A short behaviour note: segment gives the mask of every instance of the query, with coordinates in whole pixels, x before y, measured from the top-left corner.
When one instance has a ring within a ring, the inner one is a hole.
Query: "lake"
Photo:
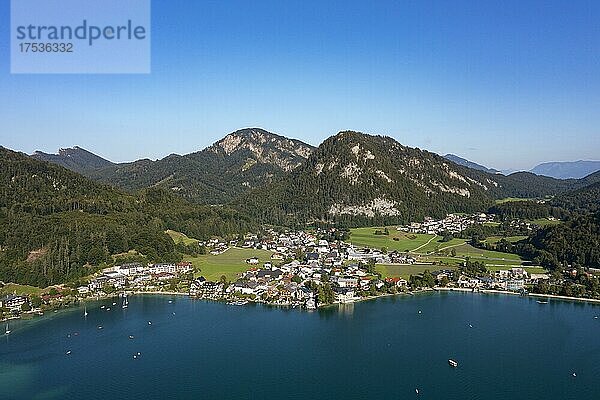
[[[170,296],[131,296],[128,309],[110,305],[113,300],[87,304],[88,317],[84,317],[83,308],[74,308],[27,321],[10,322],[11,334],[0,337],[0,399],[323,399],[519,399],[598,399],[600,395],[600,318],[600,307],[590,304],[550,300],[549,304],[539,304],[533,299],[515,296],[444,292],[409,296],[390,297],[311,312],[258,305],[235,306]],[[457,369],[447,365],[450,358],[459,362]],[[99,309],[102,304],[112,307],[111,311]]]

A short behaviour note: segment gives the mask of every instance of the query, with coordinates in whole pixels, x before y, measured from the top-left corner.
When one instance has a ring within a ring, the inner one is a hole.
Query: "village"
[[[203,274],[202,265],[195,267],[191,262],[143,264],[139,263],[127,263],[104,268],[83,284],[72,287],[65,286],[56,288],[38,298],[24,295],[9,294],[0,299],[0,306],[4,318],[17,316],[23,313],[34,313],[53,306],[88,299],[99,299],[125,293],[172,293],[189,295],[193,298],[227,302],[236,306],[251,302],[310,309],[337,303],[349,303],[373,297],[403,293],[408,294],[423,290],[497,290],[524,294],[529,287],[549,278],[546,274],[531,273],[519,266],[492,271],[474,270],[464,265],[452,269],[433,264],[424,266],[423,273],[404,277],[383,276],[376,265],[409,266],[419,264],[418,256],[409,252],[391,251],[354,245],[340,238],[334,228],[326,230],[278,232],[268,228],[261,236],[249,234],[237,240],[224,241],[215,238],[201,243],[211,255],[217,256],[236,248],[241,249],[268,251],[269,258],[252,257],[245,259],[246,269],[230,281],[224,275],[217,279],[207,279]],[[450,215],[438,221],[428,218],[423,223],[397,227],[397,231],[436,233],[447,231],[458,232],[473,224],[490,221],[492,216],[481,214],[468,215]]]

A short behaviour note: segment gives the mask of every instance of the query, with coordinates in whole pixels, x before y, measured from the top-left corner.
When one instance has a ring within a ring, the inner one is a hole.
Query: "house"
[[[253,257],[246,259],[246,263],[252,265],[257,265],[259,263],[259,259],[256,257]]]
[[[404,279],[399,277],[390,277],[385,279],[385,282],[389,284],[392,284],[397,287],[402,287],[406,286],[408,282]]]
[[[234,292],[238,292],[242,294],[255,294],[255,289],[257,288],[258,284],[255,282],[237,282],[233,285],[233,290]]]
[[[104,286],[106,286],[109,282],[109,278],[106,276],[102,275],[92,280],[88,285],[89,289],[92,291],[97,291],[102,290]]]
[[[0,307],[6,308],[12,311],[21,311],[21,307],[25,304],[29,304],[29,299],[25,296],[21,296],[9,294],[0,299]]]
[[[154,274],[155,279],[156,279],[159,281],[167,281],[176,278],[176,275],[172,273],[166,272],[162,272],[160,273]]]
[[[185,261],[177,264],[176,267],[177,273],[182,274],[190,272],[193,268],[192,263],[190,262],[185,262]]]
[[[354,289],[348,288],[334,288],[335,296],[337,301],[341,303],[348,303],[353,302],[356,298],[355,296]]]
[[[280,279],[283,273],[281,270],[277,269],[272,270],[268,269],[263,269],[259,271],[258,271],[256,275],[257,278],[270,279],[277,280],[275,279]]]
[[[154,264],[149,270],[150,273],[155,275],[158,274],[165,273],[176,274],[177,272],[177,266],[173,264],[170,264],[161,263],[157,264]]]
[[[125,275],[129,276],[138,274],[139,273],[143,272],[144,268],[141,263],[128,263],[123,265],[115,267],[115,272]]]
[[[87,286],[81,286],[77,288],[78,293],[82,295],[88,294],[90,291],[89,287]]]
[[[341,277],[337,279],[337,284],[338,284],[340,288],[354,288],[358,286],[358,279],[356,278],[345,277]]]
[[[520,291],[524,289],[524,280],[522,279],[511,279],[506,282],[506,290],[511,291]]]

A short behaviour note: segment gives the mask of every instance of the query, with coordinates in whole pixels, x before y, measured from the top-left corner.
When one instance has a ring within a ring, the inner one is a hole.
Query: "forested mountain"
[[[47,161],[59,165],[76,172],[84,174],[100,169],[109,167],[115,164],[84,149],[77,146],[72,147],[74,148],[63,148],[59,149],[58,154],[50,154],[39,151],[34,152],[30,157],[43,161]]]
[[[158,161],[142,160],[131,163],[115,165],[86,174],[92,179],[131,191],[152,187],[159,187],[167,189],[193,202],[203,204],[223,204],[252,189],[272,182],[302,164],[315,148],[300,141],[283,137],[258,128],[250,128],[234,132],[204,150],[182,156],[172,155]]]
[[[490,173],[495,174],[500,172],[500,171],[481,165],[466,159],[453,154],[447,154],[443,156],[443,157],[457,164],[473,169]]]
[[[347,130],[329,138],[322,143],[306,162],[280,181],[254,191],[237,204],[259,220],[284,224],[323,221],[354,225],[366,224],[416,221],[428,216],[439,217],[452,212],[467,212],[485,209],[493,203],[493,199],[512,196],[535,197],[560,193],[575,187],[578,181],[562,181],[527,173],[517,173],[507,176],[487,173],[460,166],[434,153],[404,146],[389,137],[368,135]]]
[[[554,198],[551,203],[552,205],[576,212],[580,213],[600,211],[600,182],[597,182],[576,190],[564,193]]]
[[[533,260],[546,268],[553,269],[570,266],[575,267],[583,267],[600,268],[600,213],[579,216],[565,223],[553,226],[549,226],[539,230],[523,244],[519,245],[521,254]]]
[[[549,162],[540,164],[530,170],[532,172],[538,175],[542,175],[562,179],[574,178],[579,179],[600,170],[600,161],[594,161],[578,160],[580,161],[566,162]]]
[[[225,208],[193,205],[165,190],[157,188],[148,189],[132,195],[92,181],[65,168],[30,158],[25,155],[0,147],[0,280],[44,286],[84,276],[92,271],[92,267],[111,260],[111,255],[136,249],[150,260],[162,261],[175,260],[180,257],[171,238],[163,232],[167,229],[174,229],[199,238],[214,234],[222,235],[246,231],[255,227],[245,218],[236,212]]]
[[[144,188],[155,187],[163,188],[193,202],[201,204],[224,204],[243,199],[249,191],[270,186],[281,187],[303,176],[320,164],[331,164],[331,161],[307,160],[316,149],[302,142],[273,134],[258,128],[249,128],[234,132],[204,150],[182,156],[173,154],[157,161],[147,159],[82,171],[85,175],[99,182],[106,183],[133,193]],[[401,190],[392,182],[412,182],[409,186],[420,187],[416,192],[409,190],[401,196],[396,194],[397,199],[402,201],[410,195],[418,204],[435,203],[445,204],[439,210],[469,209],[468,205],[503,197],[544,197],[580,188],[593,182],[582,180],[562,180],[526,172],[518,172],[506,176],[463,166],[465,162],[472,167],[467,160],[448,155],[444,158],[432,153],[403,146],[391,138],[379,139],[375,136],[356,134],[366,141],[365,146],[378,139],[381,143],[371,143],[376,147],[384,147],[391,143],[393,151],[383,152],[384,157],[365,161],[370,172],[363,174],[362,178],[373,175],[376,188],[387,180],[384,175],[391,179],[386,184],[390,191]],[[319,157],[348,159],[348,146],[336,147],[340,134],[323,141]],[[323,186],[342,186],[350,180],[339,180],[341,171],[333,168],[318,177]],[[348,194],[342,206],[362,206],[378,197],[368,198]],[[307,217],[321,219],[329,212],[323,212],[322,206],[311,205],[311,211],[300,205],[297,209],[302,211]],[[416,206],[404,206],[407,212],[399,214],[418,219],[422,212],[414,214],[407,211]],[[344,165],[350,169],[343,174],[351,176],[358,163]],[[349,192],[367,190],[359,185],[349,185]],[[392,179],[389,174],[393,175],[402,170],[402,179]],[[453,199],[463,197],[460,207],[453,205]],[[339,215],[368,214],[342,211]],[[419,164],[405,162],[412,156]],[[335,202],[324,201],[328,210]],[[299,198],[293,194],[291,202],[299,202]],[[388,165],[381,168],[376,167],[381,162]],[[441,175],[451,181],[439,181]],[[464,195],[457,196],[456,190],[463,191]],[[275,203],[283,199],[266,199]],[[301,194],[305,190],[297,188]]]

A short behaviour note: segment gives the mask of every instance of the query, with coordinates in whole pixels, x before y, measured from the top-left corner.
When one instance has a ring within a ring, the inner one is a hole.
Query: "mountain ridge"
[[[116,164],[79,146],[74,146],[70,148],[60,148],[56,154],[46,153],[38,150],[31,154],[32,158],[42,161],[50,162],[64,167],[78,173],[84,173],[99,169],[108,167]]]
[[[529,173],[517,173],[506,176],[471,169],[457,164],[429,151],[404,146],[391,137],[365,134],[352,131],[343,131],[327,139],[314,151],[305,163],[279,182],[253,191],[240,202],[239,206],[258,218],[283,224],[294,223],[298,220],[307,223],[319,221],[356,225],[405,222],[422,219],[427,216],[439,217],[451,212],[469,212],[485,209],[496,199],[506,197],[541,197],[566,191],[576,187],[577,181],[562,181]]]
[[[501,173],[500,171],[492,168],[490,168],[461,157],[454,154],[449,153],[444,155],[443,157],[455,163],[469,168],[486,172],[495,174],[496,173]]]
[[[529,171],[539,175],[548,176],[560,179],[568,179],[572,178],[577,179],[583,178],[595,172],[600,171],[600,161],[588,160],[580,160],[576,161],[546,162],[539,164]]]

